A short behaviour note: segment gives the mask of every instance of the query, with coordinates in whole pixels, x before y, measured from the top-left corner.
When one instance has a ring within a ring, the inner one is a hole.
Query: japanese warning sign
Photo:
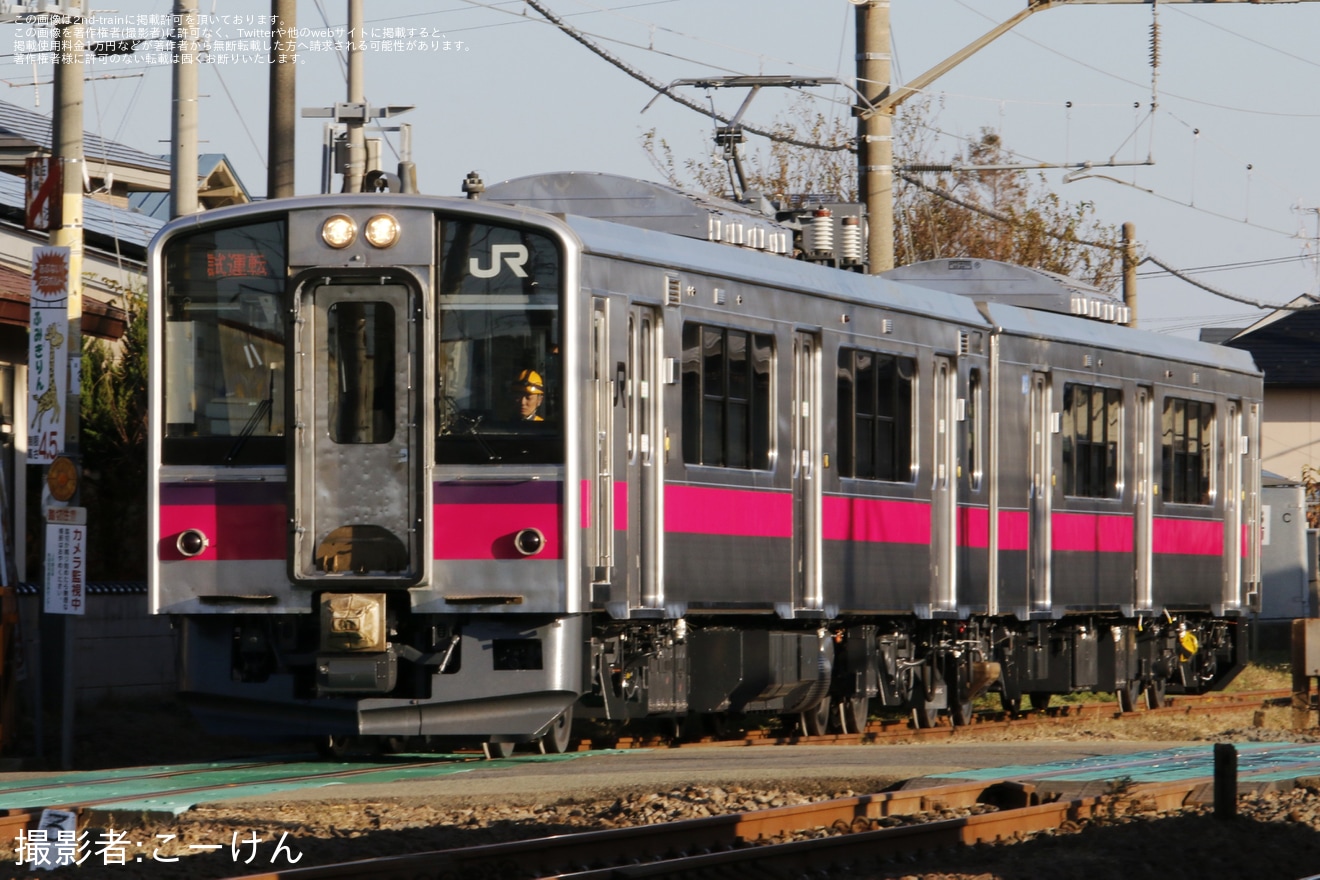
[[[85,562],[87,546],[86,508],[78,507],[52,507],[47,510],[44,610],[46,614],[84,614],[86,601],[85,590]]]

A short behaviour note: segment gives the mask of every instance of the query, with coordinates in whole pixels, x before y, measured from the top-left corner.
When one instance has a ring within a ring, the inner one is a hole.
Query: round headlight
[[[545,548],[545,539],[543,533],[534,528],[526,528],[515,534],[514,541],[515,548],[524,556],[532,556],[540,553]]]
[[[354,241],[357,231],[356,223],[348,216],[340,214],[329,218],[323,223],[321,234],[323,241],[332,248],[341,249],[350,245]]]
[[[181,533],[176,540],[176,547],[180,554],[189,558],[199,555],[209,547],[209,540],[201,531],[194,529],[188,529]]]
[[[399,222],[393,216],[386,214],[380,214],[370,218],[364,226],[364,236],[369,244],[377,248],[387,248],[397,242],[400,232]]]

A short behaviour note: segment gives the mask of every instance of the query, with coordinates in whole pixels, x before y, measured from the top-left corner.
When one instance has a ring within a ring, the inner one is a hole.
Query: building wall
[[[1267,388],[1265,394],[1261,445],[1263,469],[1293,480],[1302,480],[1303,466],[1308,465],[1320,468],[1320,389]]]

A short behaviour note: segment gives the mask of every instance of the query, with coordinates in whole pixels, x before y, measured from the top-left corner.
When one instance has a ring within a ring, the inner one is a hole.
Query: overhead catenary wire
[[[667,84],[662,83],[641,72],[590,40],[537,0],[525,0],[526,3],[567,35],[631,77],[664,96],[703,115],[707,115],[707,109],[697,102],[686,98],[672,91]],[[841,144],[827,145],[795,138],[742,123],[742,130],[779,142],[814,149],[830,151],[845,151],[855,148],[851,140]],[[719,114],[711,114],[722,123],[729,124],[732,118]]]

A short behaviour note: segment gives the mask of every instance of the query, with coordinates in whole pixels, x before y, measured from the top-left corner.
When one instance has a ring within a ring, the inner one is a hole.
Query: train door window
[[[1170,397],[1165,399],[1162,422],[1162,474],[1164,499],[1170,503],[1210,505],[1212,496],[1212,478],[1214,467],[1214,434],[1215,408],[1214,403]]]
[[[437,428],[436,459],[439,464],[559,463],[563,462],[560,302],[562,258],[552,238],[525,229],[491,225],[456,219],[440,220],[441,258],[439,273],[437,368]]]
[[[981,371],[977,369],[969,371],[965,416],[965,464],[969,487],[974,491],[979,491],[983,474],[983,454],[982,450],[983,438],[982,412],[983,404],[983,387]]]
[[[390,304],[382,302],[335,302],[326,311],[326,367],[330,372],[327,420],[331,438],[336,443],[376,444],[389,442],[395,433],[395,311]]]
[[[683,443],[684,461],[689,464],[748,469],[769,469],[771,455],[773,336],[734,329],[687,323],[683,329],[682,385],[683,389]]]
[[[1120,451],[1122,395],[1119,389],[1068,382],[1064,388],[1061,434],[1061,441],[1064,494],[1069,496],[1096,498],[1118,498],[1120,493]]]
[[[913,396],[916,368],[913,358],[852,349],[840,349],[837,376],[838,399],[839,473],[844,477],[909,483],[913,478]]]
[[[162,461],[167,464],[270,465],[284,462],[284,380],[285,332],[286,224],[282,221],[264,221],[174,236],[164,245],[164,307]]]

